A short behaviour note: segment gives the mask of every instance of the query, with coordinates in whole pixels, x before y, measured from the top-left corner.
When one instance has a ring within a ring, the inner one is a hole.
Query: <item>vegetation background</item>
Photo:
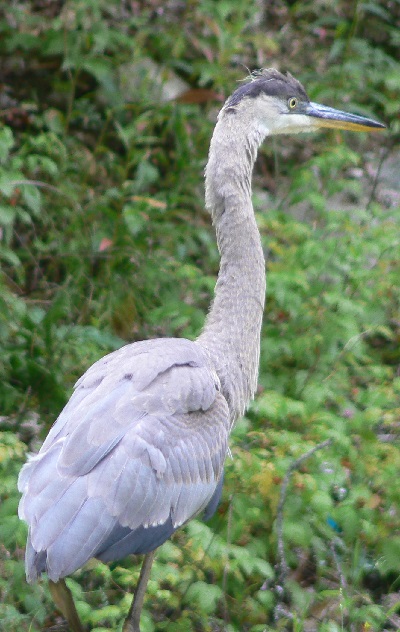
[[[400,341],[399,280],[400,0],[271,0],[66,0],[17,0],[2,4],[0,19],[1,92],[0,99],[0,479],[0,629],[10,631],[62,630],[63,624],[51,601],[45,580],[34,587],[25,584],[23,560],[26,526],[17,519],[16,478],[28,451],[37,449],[81,373],[97,358],[129,341],[158,336],[197,336],[210,301],[218,268],[218,255],[209,218],[204,210],[202,174],[217,110],[249,69],[274,66],[289,71],[304,82],[313,100],[385,120],[390,130],[379,135],[324,133],[312,137],[280,138],[263,146],[255,172],[254,201],[268,259],[268,288],[258,397],[234,432],[222,505],[210,523],[191,522],[160,549],[152,572],[143,619],[143,632],[260,632],[270,630],[321,631],[400,630],[400,519],[399,515]],[[84,623],[93,631],[120,630],[139,571],[138,559],[130,558],[108,566],[93,562],[68,580]],[[309,450],[330,438],[333,442],[301,461]]]

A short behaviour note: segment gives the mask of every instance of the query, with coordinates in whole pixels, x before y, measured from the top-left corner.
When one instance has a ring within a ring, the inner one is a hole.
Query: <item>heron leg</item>
[[[72,632],[84,632],[84,628],[79,618],[73,599],[72,594],[64,579],[60,579],[57,583],[49,580],[48,584],[54,602],[56,606],[61,612],[67,621]]]
[[[155,554],[155,550],[154,550],[144,556],[139,578],[129,612],[124,624],[123,632],[140,632],[140,618],[147,585],[150,575],[152,565]]]

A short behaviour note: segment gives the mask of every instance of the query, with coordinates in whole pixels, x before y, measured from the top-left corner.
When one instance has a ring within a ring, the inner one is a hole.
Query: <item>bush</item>
[[[143,618],[143,630],[243,631],[278,630],[395,629],[399,568],[398,418],[399,414],[399,242],[398,183],[380,185],[380,170],[386,159],[399,160],[392,150],[399,132],[398,7],[375,2],[354,7],[340,0],[329,7],[324,2],[253,2],[129,3],[70,0],[66,3],[30,1],[8,4],[0,19],[0,53],[4,77],[0,132],[0,409],[3,413],[0,443],[1,509],[0,618],[8,630],[42,630],[60,624],[45,583],[27,586],[22,565],[26,528],[17,518],[16,476],[29,450],[36,449],[70,393],[74,381],[95,359],[131,340],[168,335],[196,337],[211,299],[219,258],[203,199],[201,179],[216,109],[248,67],[282,65],[305,82],[313,99],[383,118],[391,127],[392,137],[345,137],[336,133],[264,144],[256,169],[254,203],[268,259],[268,294],[263,334],[259,393],[246,418],[237,423],[232,440],[233,460],[227,459],[224,501],[210,524],[193,521],[160,549],[154,565]],[[109,566],[93,563],[68,580],[83,622],[95,630],[120,629],[139,570],[130,558]],[[327,438],[334,442],[293,469],[280,515],[278,511],[284,478],[296,460]],[[277,589],[282,558],[278,538],[283,538],[287,574],[283,593]],[[165,96],[183,88],[182,96],[170,99]]]

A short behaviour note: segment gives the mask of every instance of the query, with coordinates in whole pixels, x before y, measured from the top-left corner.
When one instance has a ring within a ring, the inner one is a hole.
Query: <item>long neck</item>
[[[265,263],[258,229],[256,224],[251,198],[251,178],[258,147],[263,139],[263,135],[245,125],[239,126],[235,115],[222,110],[213,135],[206,172],[206,204],[211,213],[216,232],[221,261],[214,299],[198,342],[206,348],[221,382],[222,391],[228,401],[233,419],[243,413],[249,401],[254,395],[257,385],[260,345],[260,335],[265,297]]]

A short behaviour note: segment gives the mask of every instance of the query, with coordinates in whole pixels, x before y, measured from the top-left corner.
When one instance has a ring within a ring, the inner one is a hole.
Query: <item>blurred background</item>
[[[400,518],[399,514],[400,356],[400,146],[400,0],[301,0],[180,0],[117,1],[113,0],[12,0],[0,9],[0,630],[19,631],[64,630],[45,583],[28,587],[24,574],[25,525],[17,519],[16,476],[29,451],[36,451],[79,377],[93,361],[129,341],[158,336],[197,336],[213,293],[219,260],[213,231],[203,203],[203,173],[212,129],[223,101],[252,70],[267,66],[289,71],[304,84],[312,100],[385,121],[388,131],[367,135],[328,131],[314,136],[278,137],[263,144],[254,174],[254,205],[267,256],[268,290],[263,336],[259,392],[247,415],[234,430],[222,505],[210,523],[191,522],[160,549],[153,567],[143,614],[143,632],[375,631],[400,629]],[[82,619],[91,631],[120,630],[140,568],[133,557],[109,566],[92,562],[68,580]],[[293,463],[317,444],[331,438],[334,442],[293,468],[282,512],[277,509],[284,479]],[[282,577],[281,567],[286,560],[290,572]],[[278,550],[278,540],[284,543],[285,560]]]

